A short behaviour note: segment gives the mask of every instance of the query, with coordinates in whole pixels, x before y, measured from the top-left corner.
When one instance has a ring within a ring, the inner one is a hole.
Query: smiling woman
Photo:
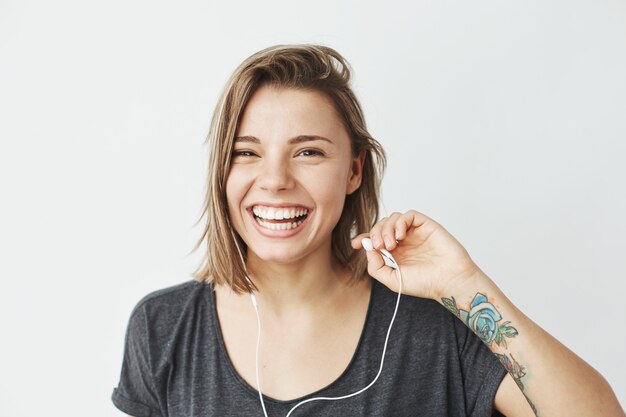
[[[344,58],[334,49],[319,45],[276,45],[253,54],[234,71],[216,106],[208,138],[210,149],[204,212],[208,221],[195,249],[206,242],[205,258],[191,280],[150,293],[136,304],[129,321],[120,381],[111,398],[118,409],[137,417],[341,415],[349,416],[474,416],[589,415],[619,416],[624,415],[608,384],[598,373],[520,312],[473,261],[463,246],[436,221],[414,210],[378,219],[379,187],[385,164],[385,152],[368,132],[360,106],[350,86],[350,70]],[[371,238],[367,251],[361,251],[363,238]],[[390,254],[393,264],[386,263],[381,253]]]
[[[226,177],[232,174],[230,185],[260,169],[293,169],[299,165],[299,172],[317,180],[316,188],[327,187],[321,180],[337,173],[337,169],[352,170],[350,159],[358,158],[360,173],[353,179],[364,182],[352,193],[343,194],[337,203],[345,206],[344,210],[339,209],[340,219],[332,236],[328,241],[333,247],[333,255],[339,263],[348,266],[355,281],[365,276],[367,263],[363,254],[353,251],[349,239],[358,231],[371,229],[378,217],[379,203],[378,191],[386,160],[382,146],[368,133],[360,105],[349,87],[351,72],[346,60],[333,49],[318,45],[279,45],[254,53],[236,69],[226,85],[215,110],[208,138],[210,148],[208,185],[204,211],[208,221],[203,235],[196,248],[205,241],[208,249],[205,262],[195,275],[197,280],[226,284],[238,293],[257,290],[256,281],[245,280],[245,266],[237,256],[236,244],[242,249],[244,263],[248,258],[247,243],[240,233],[230,238],[228,219],[239,233],[244,220],[243,216],[234,216],[226,201]],[[296,201],[286,202],[282,196],[264,195],[260,202],[271,207]],[[273,163],[280,153],[294,152],[292,165]],[[275,172],[279,180],[291,178]],[[302,206],[313,209],[310,201]],[[290,197],[304,198],[292,192]],[[273,180],[264,174],[265,181]],[[324,172],[326,177],[317,175]]]
[[[331,100],[324,93],[269,85],[259,88],[249,100],[241,117],[226,185],[227,204],[232,225],[249,250],[246,257],[248,267],[256,270],[255,284],[276,278],[264,277],[262,271],[272,262],[297,266],[294,262],[300,259],[304,262],[314,257],[331,260],[333,254],[330,237],[342,214],[346,198],[358,189],[361,181],[365,149],[352,150],[350,137],[337,115]],[[296,210],[307,211],[300,223],[275,219],[275,210],[282,215],[286,211]],[[273,218],[252,215],[254,208],[259,212],[268,214]],[[364,267],[358,277],[363,278]],[[352,257],[356,253],[349,247]],[[273,274],[278,266],[272,266]],[[318,268],[325,264],[320,261]]]

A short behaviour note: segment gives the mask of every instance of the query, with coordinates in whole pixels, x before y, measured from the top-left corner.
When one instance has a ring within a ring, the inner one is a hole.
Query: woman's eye
[[[254,153],[250,151],[233,151],[232,155],[233,157],[242,156],[246,156],[246,157],[255,155],[254,154]]]
[[[310,156],[324,156],[324,153],[320,151],[311,149],[306,149],[299,152],[298,152],[297,156],[301,155],[309,157]],[[237,151],[233,151],[232,153],[232,158],[239,157],[252,157],[257,155],[253,152],[248,150],[241,150]]]
[[[323,156],[325,155],[321,152],[316,150],[310,149],[305,149],[298,153],[298,155],[311,156]]]

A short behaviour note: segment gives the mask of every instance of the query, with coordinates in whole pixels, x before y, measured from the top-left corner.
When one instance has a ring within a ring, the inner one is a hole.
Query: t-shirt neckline
[[[263,400],[279,404],[289,404],[296,403],[311,397],[316,396],[341,382],[347,375],[353,367],[359,355],[371,322],[371,310],[372,312],[378,280],[369,277],[372,281],[370,292],[370,297],[365,320],[361,332],[357,346],[350,361],[342,373],[334,380],[327,385],[315,391],[291,400],[280,400],[263,394]],[[232,376],[244,389],[248,393],[256,398],[260,397],[257,389],[249,384],[244,378],[239,375],[232,362],[226,348],[217,314],[217,310],[213,284],[212,282],[208,282],[209,287],[210,313],[211,315],[210,320],[213,324],[218,345],[218,349]],[[351,394],[346,392],[344,395]]]

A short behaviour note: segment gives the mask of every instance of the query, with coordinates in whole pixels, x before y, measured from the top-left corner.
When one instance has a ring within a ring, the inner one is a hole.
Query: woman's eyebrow
[[[295,137],[288,140],[288,144],[296,144],[305,142],[314,141],[320,140],[330,142],[328,143],[334,144],[334,142],[327,138],[321,136],[315,135],[300,135]],[[259,139],[253,136],[241,136],[235,138],[235,142],[241,142],[262,143]]]

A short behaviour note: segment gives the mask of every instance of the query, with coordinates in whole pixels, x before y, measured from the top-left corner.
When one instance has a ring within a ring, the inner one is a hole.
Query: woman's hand
[[[403,280],[403,293],[413,296],[433,299],[438,301],[442,294],[448,294],[451,287],[460,285],[480,270],[470,257],[466,250],[445,228],[429,217],[414,210],[410,210],[403,214],[396,212],[378,221],[369,233],[360,234],[352,240],[352,248],[362,249],[361,238],[370,237],[375,249],[385,248],[390,252],[400,267]],[[385,264],[382,256],[378,251],[367,251],[369,274],[392,290],[398,293],[399,285],[395,270]]]

